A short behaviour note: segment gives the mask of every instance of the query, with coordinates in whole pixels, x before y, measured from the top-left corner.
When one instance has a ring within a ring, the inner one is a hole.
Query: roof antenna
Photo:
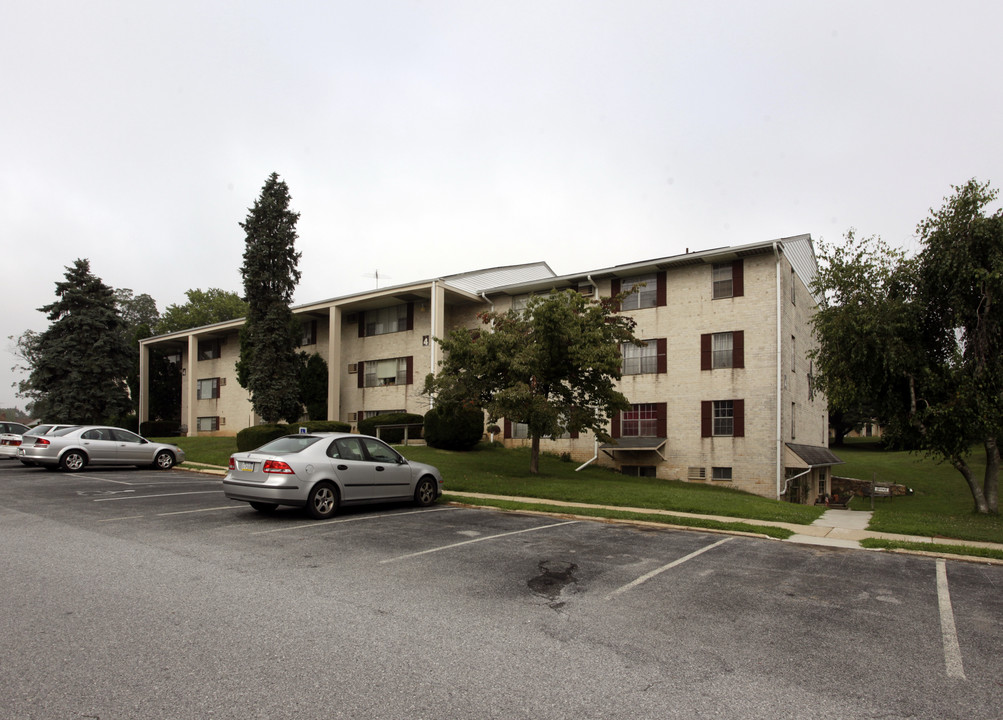
[[[379,289],[379,282],[380,276],[377,268],[373,273],[368,273],[364,276],[370,278],[375,278],[376,282],[376,289]],[[384,279],[393,279],[385,276]]]

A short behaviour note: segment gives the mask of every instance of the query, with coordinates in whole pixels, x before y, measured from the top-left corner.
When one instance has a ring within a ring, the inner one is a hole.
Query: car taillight
[[[285,461],[268,460],[264,462],[263,471],[266,473],[294,474],[292,469]]]
[[[234,458],[231,456],[229,459],[228,465],[228,469],[231,470],[235,470],[236,468],[236,464]]]
[[[50,445],[50,441],[44,438],[38,438],[35,442],[35,446],[46,446]]]

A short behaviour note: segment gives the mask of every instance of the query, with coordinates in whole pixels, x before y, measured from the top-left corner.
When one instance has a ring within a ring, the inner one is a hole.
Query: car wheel
[[[164,470],[168,470],[174,466],[175,462],[175,458],[173,454],[166,450],[162,450],[155,456],[154,465],[157,469]]]
[[[87,457],[82,451],[72,450],[64,454],[60,460],[59,467],[65,471],[74,472],[82,470],[87,463]]]
[[[337,490],[330,482],[320,482],[315,485],[310,492],[307,505],[307,509],[311,517],[318,519],[324,519],[332,517],[337,511],[339,500]]]
[[[278,504],[258,502],[249,502],[250,506],[259,513],[268,514],[274,513],[278,506]]]
[[[435,501],[437,496],[435,480],[430,477],[424,477],[418,481],[415,491],[414,498],[415,504],[421,507],[426,507],[432,505]]]

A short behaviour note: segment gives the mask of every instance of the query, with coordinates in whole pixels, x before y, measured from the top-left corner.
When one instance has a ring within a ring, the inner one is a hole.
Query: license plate
[[[238,461],[238,469],[242,471],[253,471],[255,466],[254,462]]]

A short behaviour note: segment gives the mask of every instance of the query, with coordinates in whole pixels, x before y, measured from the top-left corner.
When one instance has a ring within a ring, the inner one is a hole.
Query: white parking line
[[[317,521],[298,525],[290,527],[283,527],[266,530],[252,532],[251,535],[258,535],[309,529],[335,524],[367,520],[380,519],[399,516],[406,515],[457,510],[462,508],[448,507],[443,507],[430,510],[426,509],[392,513],[384,513],[338,519],[325,521]]]
[[[382,560],[379,564],[384,564],[450,549],[461,546],[483,541],[545,529],[578,523],[580,521],[567,521],[563,522],[547,525],[483,537],[417,552]]]
[[[198,509],[192,510],[166,512],[162,513],[157,513],[156,516],[160,517],[178,515],[198,513],[226,510],[246,509],[242,504],[237,505],[232,505]]]
[[[946,670],[948,677],[958,679],[966,679],[955,624],[946,571],[946,562],[942,559],[938,559],[936,563],[938,599]]]
[[[616,596],[629,590],[664,572],[685,562],[705,552],[732,540],[732,537],[727,537],[717,542],[702,548],[659,568],[651,571],[629,583],[624,585],[607,595],[605,599],[609,600]]]
[[[99,498],[93,500],[93,502],[118,501],[125,500],[143,499],[164,497],[201,494],[220,494],[224,491],[221,489],[210,491],[199,491],[172,493],[166,493],[150,495],[144,495],[140,496],[136,495]]]

